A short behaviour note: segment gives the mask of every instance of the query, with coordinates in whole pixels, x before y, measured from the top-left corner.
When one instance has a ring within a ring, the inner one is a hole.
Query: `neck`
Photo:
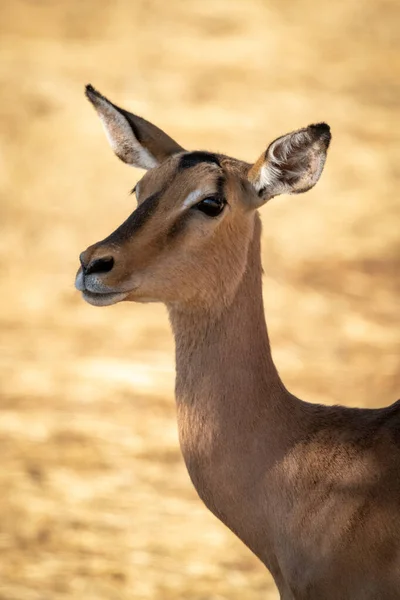
[[[262,296],[262,271],[260,253],[260,222],[257,216],[253,239],[249,246],[247,265],[242,279],[231,302],[227,305],[218,306],[215,310],[194,308],[168,307],[176,344],[176,393],[178,404],[184,403],[192,405],[205,402],[211,398],[215,409],[227,408],[231,412],[233,404],[240,407],[245,411],[258,411],[267,404],[270,410],[286,401],[290,396],[280,379],[272,359],[264,312]]]
[[[291,416],[298,402],[285,388],[280,379],[272,359],[264,314],[262,296],[262,273],[260,253],[260,224],[257,216],[253,239],[249,246],[246,270],[232,302],[217,312],[168,308],[176,342],[176,393],[178,408],[178,426],[182,450],[189,473],[198,492],[208,507],[232,529],[240,534],[233,516],[229,516],[227,505],[232,505],[232,498],[240,498],[244,510],[246,489],[254,489],[255,484],[287,449],[295,434]],[[247,513],[251,507],[254,514],[254,507],[247,505]]]

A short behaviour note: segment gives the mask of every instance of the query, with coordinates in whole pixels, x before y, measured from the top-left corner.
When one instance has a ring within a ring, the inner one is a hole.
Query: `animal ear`
[[[91,86],[86,85],[86,95],[96,110],[101,120],[109,142],[116,155],[127,164],[145,169],[150,169],[158,165],[169,157],[179,152],[184,152],[183,148],[159,128],[142,118],[120,108],[112,103]]]
[[[323,169],[331,137],[329,125],[323,123],[318,123],[280,137],[273,141],[267,149],[250,169],[248,174],[248,178],[258,194],[259,200],[259,207],[274,196],[285,193],[292,194],[305,192],[314,186],[319,179]]]

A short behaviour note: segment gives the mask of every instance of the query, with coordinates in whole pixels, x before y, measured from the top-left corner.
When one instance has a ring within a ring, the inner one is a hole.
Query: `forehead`
[[[194,200],[194,193],[198,196],[217,193],[225,195],[228,189],[232,189],[232,185],[235,179],[245,178],[250,165],[242,161],[220,154],[203,151],[182,152],[171,157],[158,166],[148,171],[138,183],[136,187],[136,194],[139,205],[148,199],[156,196],[158,200],[163,199],[158,204],[159,210],[163,213],[170,210],[175,205],[179,206],[186,201],[190,203]]]
[[[148,171],[137,184],[137,195],[140,201],[144,200],[148,195],[155,192],[164,194],[169,189],[175,192],[179,189],[183,193],[188,190],[193,190],[196,186],[209,185],[218,180],[223,173],[219,156],[213,153],[199,151],[193,152],[181,153],[172,157],[165,161],[159,166]]]

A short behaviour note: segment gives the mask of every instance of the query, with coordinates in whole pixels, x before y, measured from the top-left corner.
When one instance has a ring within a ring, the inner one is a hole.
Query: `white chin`
[[[85,290],[82,294],[83,299],[88,303],[94,306],[106,306],[114,304],[121,301],[125,299],[129,292],[115,293],[111,293],[99,294],[90,292]]]

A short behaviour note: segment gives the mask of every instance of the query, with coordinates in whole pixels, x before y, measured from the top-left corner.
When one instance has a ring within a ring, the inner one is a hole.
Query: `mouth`
[[[106,306],[114,304],[121,301],[127,297],[128,292],[99,293],[91,292],[85,289],[86,290],[82,290],[82,296],[85,301],[90,304],[94,306]]]
[[[75,285],[76,289],[81,292],[83,299],[88,303],[94,306],[106,306],[114,304],[123,300],[129,295],[129,291],[124,291],[122,292],[102,290],[92,291],[88,289],[83,276],[82,269],[79,269],[76,276]],[[100,287],[98,282],[93,282],[92,280],[91,285],[95,284],[97,288]]]

